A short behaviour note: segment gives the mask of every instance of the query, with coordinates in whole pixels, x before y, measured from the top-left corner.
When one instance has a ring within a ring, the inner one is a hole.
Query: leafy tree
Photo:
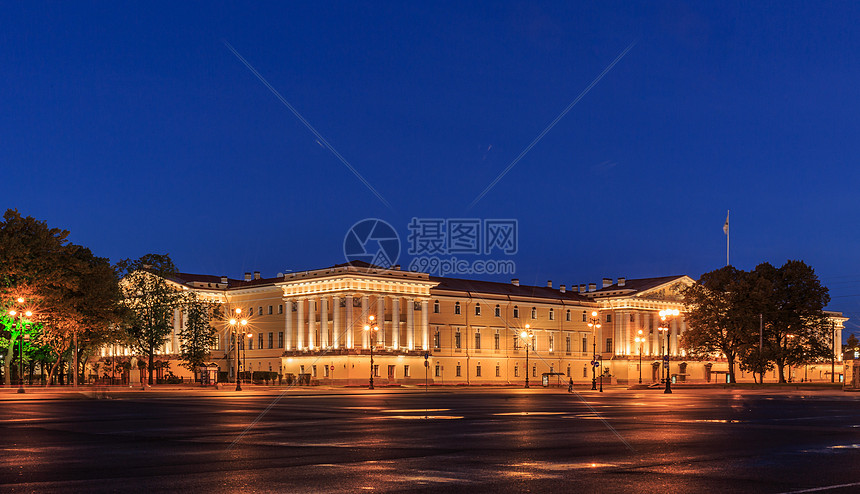
[[[830,355],[830,324],[823,308],[830,302],[829,290],[821,284],[813,269],[802,261],[790,260],[778,269],[767,263],[759,264],[751,274],[760,281],[771,285],[772,289],[759,308],[765,323],[765,336],[771,357],[778,371],[779,383],[786,382],[785,367],[801,364],[811,361],[828,359]]]
[[[221,317],[220,310],[216,304],[202,301],[196,293],[191,293],[187,298],[184,306],[185,324],[180,333],[180,356],[183,361],[180,365],[194,372],[205,364],[210,354],[210,349],[215,343],[217,335],[217,329],[210,324],[213,320]]]
[[[0,309],[3,313],[2,323],[8,334],[4,341],[6,347],[3,362],[4,381],[8,385],[12,383],[9,368],[18,340],[22,335],[22,328],[6,316],[19,297],[24,298],[29,307],[38,306],[42,287],[49,283],[64,282],[58,275],[61,267],[60,256],[67,243],[68,231],[55,228],[49,228],[45,222],[29,217],[22,217],[17,210],[9,209],[4,214],[0,227]],[[38,321],[41,315],[36,310],[33,320]]]
[[[174,277],[177,271],[169,255],[148,254],[136,260],[126,259],[118,263],[118,270],[123,275],[120,284],[125,306],[129,309],[128,317],[125,323],[125,329],[136,350],[147,357],[148,383],[152,385],[155,368],[154,363],[154,354],[163,345],[173,326],[174,310],[183,307],[187,295],[180,287],[168,280]]]
[[[727,266],[702,275],[697,282],[681,291],[688,311],[685,315],[689,328],[682,337],[681,343],[693,357],[724,355],[728,362],[730,383],[736,382],[735,371],[735,364],[753,338],[753,333],[758,337],[758,314],[755,309],[757,300],[761,299],[766,292],[767,286],[751,278],[749,274],[731,266]]]

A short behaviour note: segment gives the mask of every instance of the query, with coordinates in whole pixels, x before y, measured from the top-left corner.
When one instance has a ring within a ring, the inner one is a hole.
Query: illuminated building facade
[[[516,280],[506,283],[435,277],[420,273],[362,265],[343,264],[322,269],[282,274],[274,278],[262,278],[259,272],[247,273],[243,281],[207,275],[180,274],[173,283],[223,305],[225,313],[241,309],[249,323],[239,337],[242,371],[278,373],[285,380],[302,379],[323,384],[366,385],[370,376],[370,351],[373,344],[375,384],[424,384],[425,376],[430,384],[522,384],[527,374],[533,386],[539,385],[545,373],[552,384],[573,379],[577,384],[592,383],[592,362],[599,362],[595,374],[609,383],[637,383],[641,372],[643,383],[659,381],[664,374],[662,363],[668,347],[670,376],[677,381],[725,382],[726,364],[721,358],[707,361],[689,359],[679,347],[680,336],[687,330],[680,290],[695,281],[684,275],[642,279],[603,279],[602,284],[526,286]],[[234,332],[226,322],[218,321],[219,335],[211,359],[232,381],[235,367]],[[174,360],[183,317],[176,313],[173,333],[162,349],[162,358]],[[844,320],[840,313],[830,313],[837,345],[836,354],[841,367],[841,333]],[[820,369],[805,369],[807,379],[830,380],[829,365],[820,364]],[[662,322],[659,313],[678,309],[679,315]],[[371,315],[375,317],[376,332],[365,330]],[[589,327],[594,311],[601,327]],[[738,380],[752,380],[752,376],[737,372]],[[176,364],[169,368],[177,375],[184,371]],[[521,335],[525,328],[532,337]]]

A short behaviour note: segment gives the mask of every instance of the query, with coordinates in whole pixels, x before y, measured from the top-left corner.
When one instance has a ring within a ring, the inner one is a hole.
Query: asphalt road
[[[183,392],[96,395],[83,399],[48,394],[19,401],[7,395],[0,402],[0,492],[354,492],[371,491],[394,492],[803,492],[860,492],[860,395],[837,392],[680,390],[668,396],[657,390],[634,391],[613,389],[601,394],[587,390],[578,394],[535,388],[517,389],[422,391],[335,390],[311,393],[294,389],[285,394],[223,391],[215,393]]]

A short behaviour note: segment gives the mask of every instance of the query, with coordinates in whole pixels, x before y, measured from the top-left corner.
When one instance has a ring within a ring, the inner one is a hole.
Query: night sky
[[[800,2],[631,3],[442,2],[290,2],[287,6],[151,3],[73,5],[69,2],[6,2],[0,9],[0,159],[4,184],[1,205],[71,231],[71,239],[114,261],[151,252],[169,253],[183,272],[238,276],[257,269],[265,276],[343,263],[343,238],[352,225],[365,218],[382,218],[396,228],[404,244],[400,264],[408,265],[407,226],[412,218],[513,218],[519,222],[515,275],[477,277],[505,281],[516,276],[527,284],[600,282],[600,278],[698,275],[725,265],[726,238],[721,227],[731,209],[731,263],[742,269],[799,258],[811,264],[834,296],[830,307],[852,317],[845,335],[860,328],[857,204],[860,99],[857,95],[860,4]],[[391,205],[386,207],[227,47],[229,43]],[[631,48],[473,208],[471,202],[632,43]]]

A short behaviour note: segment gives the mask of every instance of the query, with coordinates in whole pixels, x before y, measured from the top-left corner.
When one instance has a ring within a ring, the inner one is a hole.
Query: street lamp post
[[[228,321],[233,332],[234,348],[235,352],[234,377],[236,384],[236,391],[242,391],[238,372],[239,366],[239,327],[247,326],[248,320],[240,317],[242,310],[241,308],[236,308],[235,313],[236,317],[232,318]]]
[[[643,334],[643,330],[638,330],[638,336],[634,339],[639,345],[639,384],[642,384],[642,355],[643,343],[645,340]]]
[[[373,351],[376,340],[375,336],[379,329],[378,325],[375,324],[375,316],[371,314],[368,318],[369,324],[364,326],[364,330],[369,332],[368,336],[368,340],[370,348],[370,368],[369,389],[374,389],[374,364]]]
[[[588,326],[593,332],[593,359],[591,363],[592,369],[592,390],[597,390],[596,370],[598,363],[596,348],[597,332],[595,332],[601,328],[600,320],[597,311],[592,311]],[[602,372],[601,375],[601,385],[600,390],[602,393]]]
[[[659,315],[661,319],[661,325],[663,326],[657,329],[666,332],[666,353],[664,365],[666,369],[666,386],[663,394],[672,394],[671,385],[671,376],[669,371],[670,347],[670,327],[668,319],[666,318],[678,316],[680,313],[678,309],[668,309],[659,311]]]
[[[34,314],[29,310],[20,311],[13,309],[8,311],[8,313],[13,319],[17,317],[21,328],[19,352],[19,367],[18,371],[19,377],[19,388],[16,392],[20,394],[25,393],[24,385],[23,362],[24,341],[29,341],[30,337],[25,331],[26,325],[31,321],[27,320]],[[23,304],[25,300],[21,297],[16,299],[18,304]]]
[[[525,378],[525,388],[529,389],[529,371],[530,371],[528,362],[529,348],[530,341],[533,341],[534,334],[530,330],[530,325],[526,323],[525,328],[520,334],[520,337],[525,340],[526,359]]]

